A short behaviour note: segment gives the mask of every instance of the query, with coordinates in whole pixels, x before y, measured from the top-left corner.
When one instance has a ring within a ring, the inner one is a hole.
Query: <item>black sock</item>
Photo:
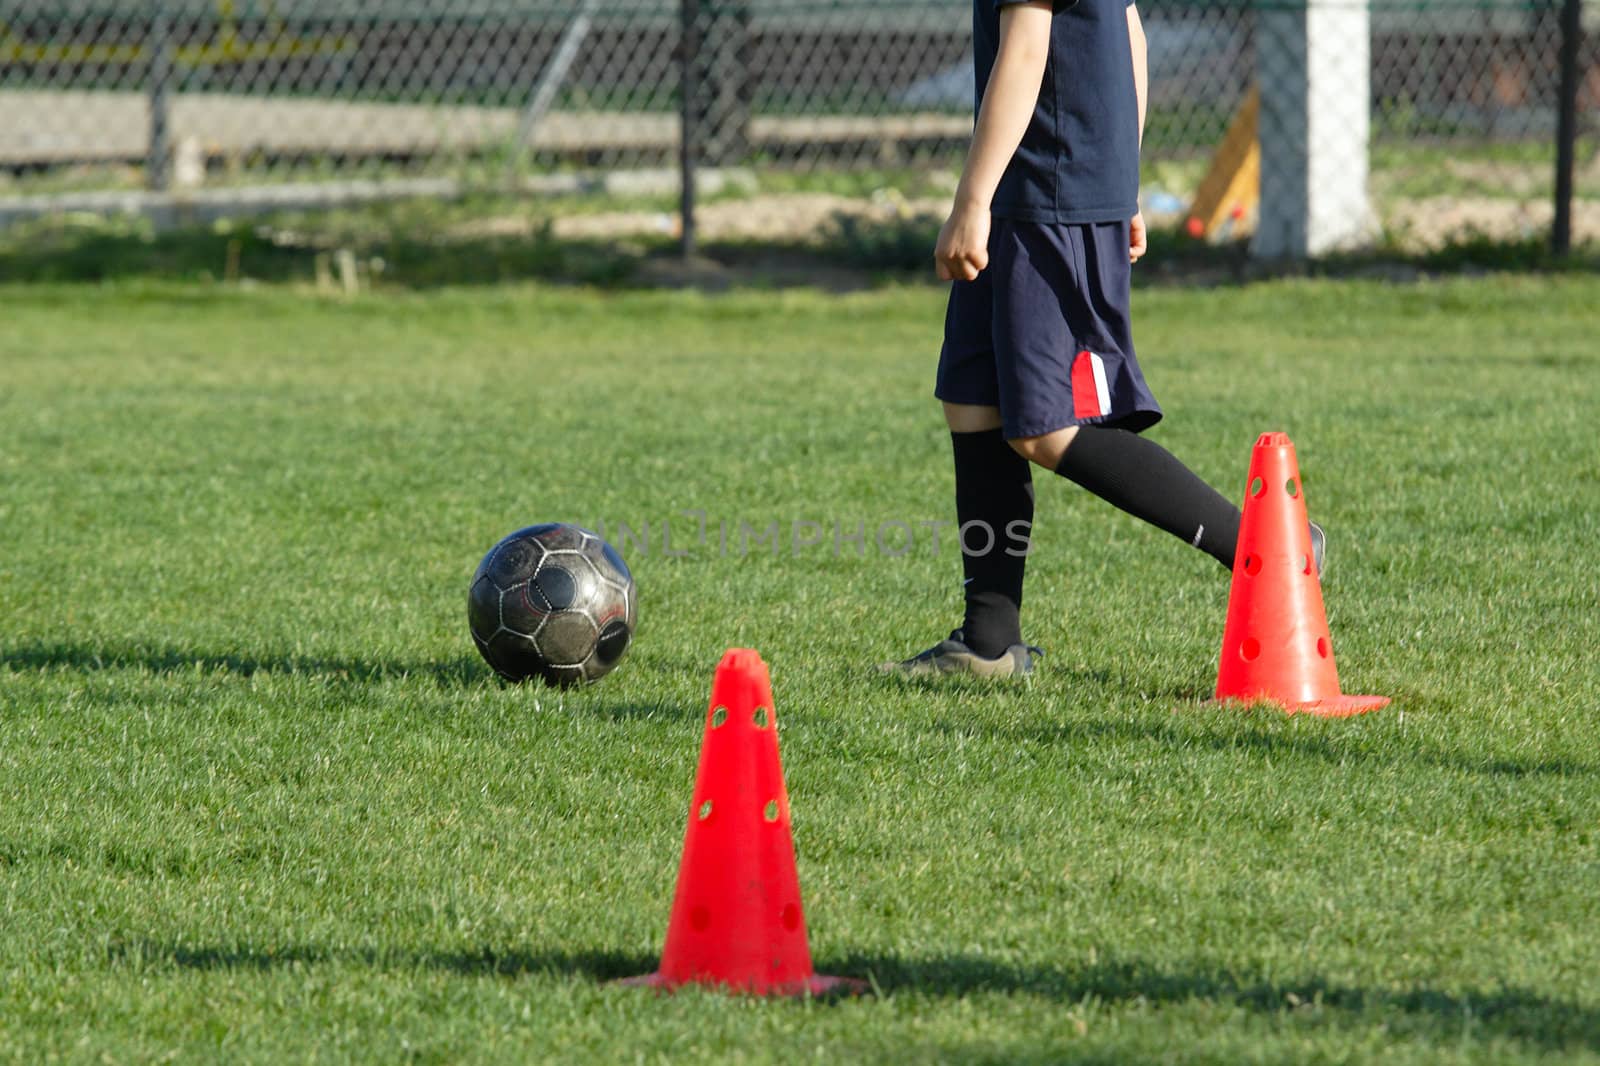
[[[1000,429],[973,433],[952,433],[958,522],[965,581],[965,616],[962,628],[965,643],[978,655],[993,659],[1021,640],[1020,614],[1027,545],[1034,512],[1034,495],[1030,464],[1007,444]]]
[[[1241,513],[1238,507],[1215,491],[1160,445],[1125,430],[1093,426],[1080,428],[1055,471],[1117,507],[1180,538],[1203,551],[1231,570],[1239,531]]]

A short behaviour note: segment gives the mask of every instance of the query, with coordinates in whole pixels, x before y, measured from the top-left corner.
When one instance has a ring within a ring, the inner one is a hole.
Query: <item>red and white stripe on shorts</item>
[[[1081,419],[1103,417],[1111,414],[1111,401],[1104,362],[1101,356],[1084,349],[1078,353],[1072,366],[1071,379],[1075,417]]]

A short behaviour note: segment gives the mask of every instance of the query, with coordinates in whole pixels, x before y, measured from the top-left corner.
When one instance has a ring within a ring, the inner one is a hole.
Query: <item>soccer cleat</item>
[[[1323,572],[1326,550],[1326,534],[1322,527],[1314,522],[1309,522],[1311,543],[1317,576],[1320,578]]]
[[[1027,675],[1032,672],[1034,657],[1044,655],[1041,648],[1023,644],[1012,645],[998,657],[990,659],[978,655],[964,643],[962,631],[957,629],[947,639],[907,660],[880,664],[879,672],[911,678],[953,674],[965,674],[985,678],[1007,678]]]

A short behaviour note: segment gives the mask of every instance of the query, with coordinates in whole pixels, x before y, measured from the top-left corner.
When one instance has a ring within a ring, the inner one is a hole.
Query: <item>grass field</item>
[[[1208,706],[1228,587],[1214,562],[1041,475],[1038,552],[1030,572],[1027,635],[1050,651],[1034,682],[1002,687],[892,684],[868,667],[925,646],[956,622],[958,559],[917,524],[950,518],[948,442],[928,393],[942,304],[934,288],[719,296],[526,287],[380,293],[342,304],[294,290],[148,284],[0,289],[0,920],[0,1057],[8,1061],[460,1061],[1441,1062],[1600,1061],[1600,578],[1600,376],[1597,278],[1495,276],[1404,285],[1326,281],[1139,293],[1141,354],[1170,416],[1154,436],[1235,495],[1256,433],[1281,427],[1296,438],[1310,509],[1333,536],[1325,593],[1345,691],[1393,695],[1390,709],[1337,723]],[[728,645],[758,647],[772,667],[812,950],[821,972],[871,977],[880,993],[834,1004],[640,993],[606,981],[653,969],[665,929],[712,668]],[[477,558],[506,531],[543,518],[650,528],[651,546],[628,551],[642,594],[638,641],[615,676],[568,694],[498,684],[467,639],[464,592]],[[779,551],[718,549],[721,522],[784,530]],[[913,525],[913,551],[891,558],[872,543],[886,521]],[[795,522],[819,523],[824,544],[795,548]],[[696,544],[691,509],[707,512],[712,536]]]

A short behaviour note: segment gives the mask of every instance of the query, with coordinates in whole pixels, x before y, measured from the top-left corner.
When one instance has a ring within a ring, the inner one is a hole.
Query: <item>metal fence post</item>
[[[170,101],[175,68],[172,18],[168,0],[153,0],[153,6],[150,37],[148,44],[150,54],[148,94],[150,124],[146,163],[146,180],[150,191],[165,192],[170,186],[172,154],[171,146]]]
[[[1564,0],[1560,20],[1561,34],[1554,217],[1551,240],[1552,252],[1556,257],[1567,257],[1571,250],[1572,210],[1574,191],[1575,146],[1577,131],[1578,64],[1582,33],[1581,14],[1581,0]]]
[[[700,104],[699,77],[701,33],[699,0],[680,0],[680,87],[681,105],[680,156],[680,181],[681,254],[686,261],[695,254],[696,242],[695,209],[695,180],[698,161]]]

